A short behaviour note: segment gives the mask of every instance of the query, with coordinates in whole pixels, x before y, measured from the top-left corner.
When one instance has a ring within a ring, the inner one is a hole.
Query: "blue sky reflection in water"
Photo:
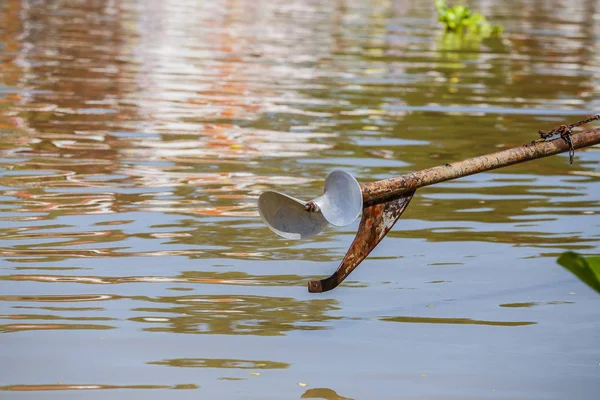
[[[306,280],[331,274],[351,242],[357,225],[328,230],[312,241],[284,241],[265,228],[257,215],[256,198],[268,188],[308,199],[320,195],[327,171],[343,167],[364,183],[532,141],[536,133],[599,111],[600,48],[597,1],[474,1],[470,5],[506,29],[501,39],[461,41],[443,34],[435,19],[433,5],[419,1],[154,1],[117,0],[108,2],[5,0],[0,3],[0,341],[2,398],[68,398],[76,391],[85,398],[148,398],[279,399],[283,398],[368,399],[540,399],[593,398],[600,378],[598,295],[554,262],[565,249],[598,255],[600,186],[597,147],[577,152],[573,166],[564,154],[419,190],[397,226],[342,287],[321,296],[307,293]]]

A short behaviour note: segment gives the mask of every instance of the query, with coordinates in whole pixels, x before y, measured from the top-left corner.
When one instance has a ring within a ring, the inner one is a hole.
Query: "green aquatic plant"
[[[498,25],[491,25],[482,14],[478,12],[474,12],[466,5],[456,5],[449,7],[444,0],[435,0],[435,4],[438,14],[438,20],[444,25],[446,32],[454,32],[464,34],[474,34],[483,37],[488,37],[492,35],[497,35],[501,33],[503,28]]]
[[[600,256],[584,257],[577,253],[573,252],[565,252],[558,258],[557,262],[562,266],[578,277],[582,281],[600,294]]]

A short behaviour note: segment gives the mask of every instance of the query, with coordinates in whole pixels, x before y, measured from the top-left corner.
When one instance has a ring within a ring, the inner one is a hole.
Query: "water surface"
[[[600,10],[596,1],[473,1],[472,6],[506,28],[500,39],[465,40],[443,35],[428,1],[297,1],[59,1],[3,0],[0,4],[0,350],[2,398],[152,398],[271,399],[294,398],[351,399],[592,399],[600,381],[600,297],[555,262],[566,249],[586,254],[600,254],[600,154],[596,148],[577,151],[573,166],[564,154],[419,190],[399,223],[371,256],[337,290],[316,296],[307,292],[306,281],[332,274],[352,240],[358,224],[327,231],[311,241],[287,241],[272,234],[259,219],[255,202],[262,191],[272,189],[309,199],[320,195],[326,172],[339,167],[367,182],[527,143],[543,130],[582,118],[600,109]]]

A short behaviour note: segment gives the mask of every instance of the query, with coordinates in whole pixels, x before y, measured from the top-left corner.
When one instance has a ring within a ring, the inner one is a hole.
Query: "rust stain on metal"
[[[322,280],[309,282],[308,287],[310,293],[318,293],[332,290],[340,284],[370,253],[389,232],[405,210],[413,196],[414,192],[408,195],[385,203],[368,206],[364,208],[357,234],[340,265],[333,275],[328,278]]]
[[[306,203],[304,207],[304,209],[305,211],[313,213],[318,212],[320,211],[319,206],[313,201],[309,201],[311,202]]]

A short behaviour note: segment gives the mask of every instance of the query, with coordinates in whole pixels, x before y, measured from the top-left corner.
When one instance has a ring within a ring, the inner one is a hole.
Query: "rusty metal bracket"
[[[367,206],[364,207],[357,234],[354,240],[337,270],[329,277],[322,280],[310,281],[308,284],[308,290],[312,293],[319,293],[331,290],[335,288],[361,263],[389,232],[405,210],[413,196],[414,192],[402,197],[384,203]]]

